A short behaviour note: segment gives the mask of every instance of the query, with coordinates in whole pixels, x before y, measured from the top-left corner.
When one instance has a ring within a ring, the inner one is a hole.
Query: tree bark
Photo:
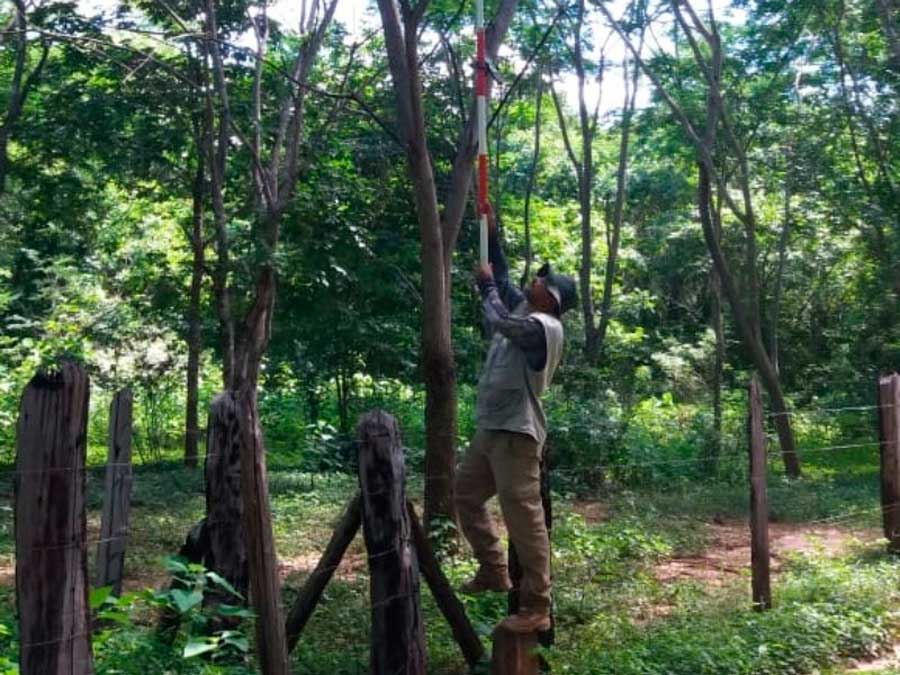
[[[202,344],[201,294],[205,262],[205,247],[203,235],[203,209],[205,176],[203,154],[198,148],[197,167],[192,190],[193,209],[190,236],[192,255],[192,269],[188,313],[188,350],[186,396],[185,441],[184,461],[186,466],[192,468],[197,467],[198,457],[199,422],[198,417],[199,395],[199,366]]]
[[[725,342],[724,321],[721,280],[714,264],[710,270],[711,301],[710,306],[711,322],[715,338],[715,350],[712,383],[713,415],[713,437],[711,447],[709,467],[711,473],[715,471],[722,452],[723,411],[722,400],[723,373],[724,369],[726,347]],[[721,199],[717,199],[715,205],[711,212],[714,238],[720,243],[722,234],[721,221]]]
[[[462,131],[449,182],[450,186],[442,220],[431,158],[427,143],[417,47],[419,23],[428,4],[426,0],[412,8],[403,2],[402,17],[394,0],[378,0],[389,66],[393,83],[401,138],[404,144],[419,225],[423,296],[424,300],[420,360],[426,395],[425,521],[428,527],[441,518],[455,520],[453,477],[455,472],[457,415],[455,364],[451,336],[450,271],[453,251],[462,221],[475,155],[475,115],[470,115],[466,126]],[[486,48],[489,59],[495,56],[512,18],[518,0],[501,0],[492,28],[487,33]]]
[[[628,158],[631,124],[636,102],[636,98],[640,69],[634,63],[630,86],[626,55],[623,64],[623,79],[625,83],[625,100],[623,106],[622,124],[617,171],[617,183],[612,222],[612,231],[609,240],[608,254],[606,264],[599,326],[597,332],[597,348],[601,350],[609,326],[613,287],[615,278],[624,216],[624,206],[627,189]]]
[[[762,343],[758,320],[745,308],[732,276],[720,244],[715,234],[710,213],[710,194],[711,190],[709,172],[703,162],[699,162],[698,197],[701,224],[706,242],[733,314],[743,342],[769,393],[771,407],[774,414],[786,473],[793,478],[800,477],[801,471],[789,419],[789,412],[781,388],[780,381]]]
[[[239,426],[241,431],[240,474],[242,502],[242,525],[246,538],[251,596],[256,614],[256,643],[260,669],[263,675],[288,675],[289,671],[284,618],[281,611],[280,585],[268,493],[265,453],[259,421],[255,382],[240,391],[238,403]]]
[[[5,193],[7,175],[9,167],[8,146],[14,127],[20,118],[29,92],[40,78],[49,54],[49,46],[44,43],[39,61],[26,77],[28,44],[27,35],[27,9],[24,0],[13,0],[14,16],[11,25],[16,33],[13,72],[7,99],[7,109],[0,126],[0,197]]]
[[[591,218],[592,214],[592,190],[594,174],[593,159],[593,143],[596,127],[591,125],[584,92],[586,75],[583,61],[582,46],[582,31],[585,9],[585,0],[579,0],[576,30],[574,37],[574,60],[576,73],[578,80],[578,106],[582,147],[581,164],[580,171],[576,171],[578,178],[578,190],[581,226],[581,261],[579,271],[579,281],[585,332],[585,355],[590,362],[596,359],[599,345],[597,329],[594,318],[594,310],[591,283],[593,262],[592,247],[593,235]]]

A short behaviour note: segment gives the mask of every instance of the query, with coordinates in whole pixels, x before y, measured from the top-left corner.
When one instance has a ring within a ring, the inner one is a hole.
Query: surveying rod
[[[486,123],[488,76],[486,57],[485,31],[484,24],[484,0],[476,0],[476,99],[478,134],[478,173],[477,208],[480,224],[480,261],[483,265],[488,263],[488,234],[487,215],[489,207],[488,198],[488,168]]]

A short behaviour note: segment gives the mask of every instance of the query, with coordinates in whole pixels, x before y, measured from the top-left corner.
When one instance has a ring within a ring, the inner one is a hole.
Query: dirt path
[[[661,581],[693,580],[720,586],[747,572],[750,559],[750,535],[747,523],[739,521],[723,521],[702,524],[708,531],[710,546],[699,555],[670,558],[660,564],[655,571],[657,578]],[[879,530],[863,528],[852,529],[829,526],[811,526],[801,523],[771,523],[769,532],[773,574],[777,575],[786,560],[794,553],[811,553],[819,551],[830,556],[836,555],[846,550],[851,543],[857,541],[867,542],[879,540],[881,534]]]

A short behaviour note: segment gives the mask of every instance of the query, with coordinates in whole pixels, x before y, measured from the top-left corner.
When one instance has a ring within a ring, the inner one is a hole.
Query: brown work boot
[[[463,583],[460,587],[461,592],[467,594],[478,594],[488,592],[504,592],[509,591],[512,587],[508,574],[506,566],[502,565],[496,566],[486,566],[482,565],[471,580]]]
[[[546,631],[550,629],[551,625],[551,620],[549,614],[546,610],[540,610],[523,608],[517,613],[506,617],[498,626],[514,633],[529,633]]]

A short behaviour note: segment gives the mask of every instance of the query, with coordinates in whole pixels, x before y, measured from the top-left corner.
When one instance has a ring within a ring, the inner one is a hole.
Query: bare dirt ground
[[[694,580],[717,586],[727,583],[736,577],[748,573],[750,557],[750,532],[746,522],[734,521],[721,521],[703,525],[708,529],[710,546],[700,555],[670,558],[659,565],[656,570],[656,576],[661,581]],[[811,526],[801,523],[771,523],[769,532],[773,574],[777,574],[785,561],[791,554],[821,552],[827,555],[835,555],[845,551],[851,543],[876,541],[882,534],[876,529],[853,529],[830,526]]]

